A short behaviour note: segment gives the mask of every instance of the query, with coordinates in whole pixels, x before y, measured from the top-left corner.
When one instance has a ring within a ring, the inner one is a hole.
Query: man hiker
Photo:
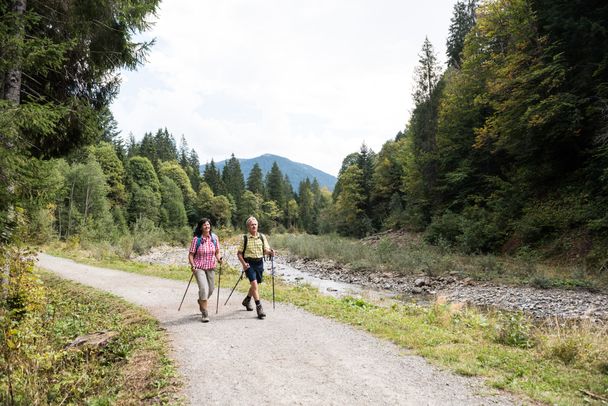
[[[274,256],[274,250],[270,247],[266,238],[263,234],[258,232],[258,222],[256,218],[251,215],[246,222],[248,233],[244,235],[237,251],[237,255],[243,270],[246,274],[250,282],[250,289],[242,304],[249,311],[253,311],[250,299],[254,299],[258,318],[262,319],[266,316],[264,312],[260,301],[258,285],[263,282],[263,272],[264,270],[263,259],[265,255]]]

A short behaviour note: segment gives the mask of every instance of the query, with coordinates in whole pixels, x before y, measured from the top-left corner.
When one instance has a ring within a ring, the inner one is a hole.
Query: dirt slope
[[[334,405],[459,405],[522,404],[521,400],[493,392],[478,380],[453,375],[430,365],[422,358],[408,354],[391,344],[344,325],[312,315],[289,305],[277,304],[275,311],[268,303],[265,307],[268,317],[262,321],[255,318],[255,312],[248,312],[240,305],[241,297],[236,293],[226,307],[220,305],[219,314],[215,316],[215,295],[212,300],[211,323],[201,324],[196,302],[196,285],[191,286],[181,311],[177,311],[186,283],[78,264],[70,260],[40,254],[38,265],[68,279],[113,293],[148,309],[168,331],[173,345],[173,356],[185,381],[184,395],[192,405],[275,405],[279,404]],[[227,297],[228,289],[222,289],[221,297]]]

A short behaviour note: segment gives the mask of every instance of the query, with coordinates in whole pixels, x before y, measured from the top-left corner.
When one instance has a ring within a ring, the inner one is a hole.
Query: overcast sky
[[[183,134],[189,147],[195,149],[202,163],[227,159],[233,152],[237,158],[250,158],[266,153],[280,155],[336,175],[345,156],[358,150],[363,142],[375,151],[404,128],[413,107],[411,95],[414,71],[425,36],[431,41],[442,64],[445,60],[445,44],[455,0],[318,0],[304,1],[282,0],[164,0],[154,26],[144,37],[157,39],[146,64],[135,71],[123,72],[121,91],[111,108],[125,139],[131,132],[138,141],[145,133],[166,127],[178,142]]]

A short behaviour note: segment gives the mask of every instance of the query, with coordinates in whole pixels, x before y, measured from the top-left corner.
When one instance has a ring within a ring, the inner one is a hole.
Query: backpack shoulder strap
[[[218,246],[218,244],[217,235],[216,235],[213,233],[211,233],[211,238],[216,250],[217,250]]]
[[[195,257],[196,257],[198,250],[201,244],[202,238],[203,237],[199,236],[197,238],[197,242],[195,247],[195,251],[193,255]]]
[[[260,233],[259,232],[260,236],[260,237],[262,244],[263,257],[265,254],[264,255],[265,248],[265,244],[266,238],[264,234]]]
[[[247,234],[243,234],[243,239],[244,243],[243,244],[243,248],[242,255],[244,256],[247,246],[248,239]]]

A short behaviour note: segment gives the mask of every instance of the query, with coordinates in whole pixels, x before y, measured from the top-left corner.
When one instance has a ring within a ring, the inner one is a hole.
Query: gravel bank
[[[320,278],[355,284],[369,288],[385,290],[389,292],[409,296],[426,295],[430,298],[436,295],[444,297],[450,301],[463,302],[479,306],[489,306],[507,310],[519,310],[524,311],[538,318],[583,318],[602,323],[608,322],[608,295],[604,293],[594,293],[582,290],[539,289],[528,287],[518,287],[475,282],[470,279],[460,277],[456,274],[431,278],[424,275],[405,276],[384,272],[355,272],[332,261],[310,260],[289,255],[278,255],[276,261],[279,268],[287,265]],[[138,261],[152,263],[187,265],[186,249],[178,247],[162,246],[145,255],[134,259]],[[227,247],[223,254],[230,264],[237,265],[234,247]]]

